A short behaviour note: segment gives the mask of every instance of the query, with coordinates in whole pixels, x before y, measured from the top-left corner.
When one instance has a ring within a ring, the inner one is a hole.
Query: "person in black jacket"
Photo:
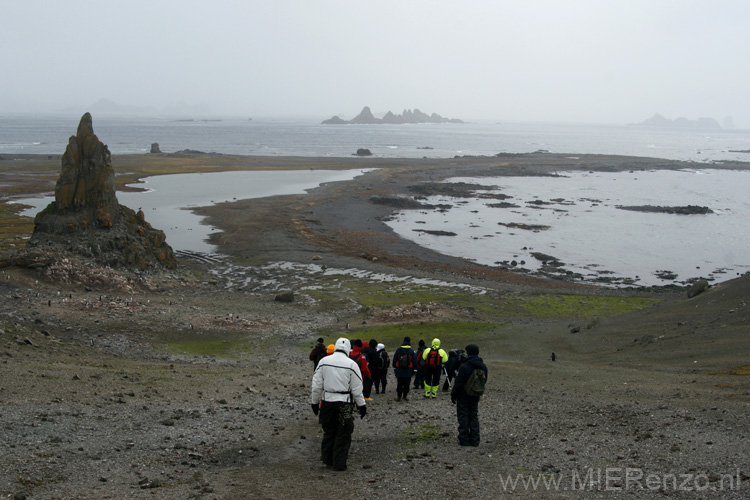
[[[487,374],[487,367],[479,356],[479,349],[477,345],[471,344],[465,347],[467,359],[462,363],[457,372],[451,393],[451,402],[456,404],[459,433],[458,439],[461,446],[478,446],[480,442],[480,432],[478,414],[478,405],[480,396],[469,396],[464,389],[464,385],[474,370],[479,369],[483,370],[486,378]]]
[[[417,365],[413,382],[414,389],[423,389],[424,385],[424,366],[420,366],[421,362],[421,355],[426,347],[425,341],[421,338],[418,343],[418,347],[416,351],[417,355]]]
[[[318,364],[321,359],[327,355],[327,348],[324,343],[324,339],[322,337],[317,339],[317,343],[310,353],[309,358],[314,364],[314,370],[316,369]]]
[[[361,352],[367,361],[370,377],[363,380],[363,393],[366,400],[370,400],[371,392],[375,377],[375,371],[377,367],[376,356],[377,341],[374,339],[370,339],[369,343],[362,348]]]
[[[384,344],[378,343],[376,347],[377,351],[375,356],[376,360],[374,373],[372,371],[376,394],[382,393],[384,394],[386,390],[387,380],[387,376],[390,364],[390,358],[385,349]]]
[[[405,337],[402,345],[396,349],[393,356],[392,365],[394,369],[394,373],[397,380],[397,401],[408,401],[408,395],[413,374],[417,364],[415,351],[410,347],[410,337]]]

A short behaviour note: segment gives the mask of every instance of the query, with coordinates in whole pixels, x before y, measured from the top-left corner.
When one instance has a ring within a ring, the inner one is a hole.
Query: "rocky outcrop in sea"
[[[381,118],[376,118],[372,113],[369,107],[365,106],[359,114],[351,120],[344,120],[336,115],[329,119],[323,121],[322,124],[408,124],[431,123],[464,123],[459,119],[452,119],[443,117],[435,113],[429,115],[415,108],[414,110],[405,110],[400,114],[395,114],[389,111]]]
[[[681,128],[704,129],[721,129],[722,127],[716,119],[708,117],[701,117],[694,121],[684,117],[680,117],[675,119],[669,119],[656,112],[652,117],[641,122],[632,125],[638,126],[662,128]],[[733,128],[730,118],[727,124],[731,125],[727,128]]]

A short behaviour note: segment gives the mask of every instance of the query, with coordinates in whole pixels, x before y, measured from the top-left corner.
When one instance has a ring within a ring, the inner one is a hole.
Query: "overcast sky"
[[[90,105],[105,97],[122,105],[164,107],[173,103],[208,104],[214,113],[254,117],[351,118],[366,104],[375,113],[413,109],[469,120],[627,123],[645,120],[657,111],[668,118],[733,117],[736,125],[750,129],[750,2],[745,0],[525,0],[521,1],[299,0],[240,1],[142,0],[25,0],[3,2],[0,35],[0,112],[43,111]]]

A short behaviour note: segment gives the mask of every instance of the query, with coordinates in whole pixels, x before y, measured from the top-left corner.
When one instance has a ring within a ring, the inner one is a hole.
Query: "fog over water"
[[[374,2],[288,0],[262,1],[219,0],[209,3],[187,0],[104,2],[89,0],[30,0],[3,2],[3,28],[0,32],[0,67],[3,71],[0,113],[113,111],[199,118],[215,116],[310,118],[319,121],[335,114],[349,120],[367,105],[375,114],[415,109],[466,120],[623,124],[641,121],[658,112],[669,118],[732,117],[738,128],[750,128],[750,67],[744,62],[750,59],[750,3],[743,0],[622,1],[580,0],[531,0],[520,2],[417,0],[381,0]]]

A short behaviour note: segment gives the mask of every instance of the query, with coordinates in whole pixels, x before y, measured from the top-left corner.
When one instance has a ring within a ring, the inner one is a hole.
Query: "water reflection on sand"
[[[618,284],[650,285],[681,284],[697,277],[723,281],[748,271],[750,264],[746,250],[750,245],[750,199],[750,171],[705,169],[701,170],[630,172],[562,172],[559,177],[452,178],[445,182],[461,182],[497,186],[488,193],[508,196],[505,204],[493,199],[430,196],[424,203],[450,205],[451,209],[421,210],[404,210],[387,223],[400,235],[439,252],[469,258],[481,264],[522,268],[530,272],[540,272],[544,263],[537,254],[556,258],[562,266],[546,270],[561,277],[575,275],[577,280]],[[617,206],[674,206],[696,205],[709,207],[714,213],[703,215],[683,215],[626,211]]]
[[[148,222],[154,227],[163,230],[166,234],[168,243],[176,250],[211,253],[217,249],[206,241],[210,233],[216,229],[202,223],[202,218],[188,209],[229,201],[280,195],[300,194],[325,183],[350,180],[363,173],[367,169],[343,170],[309,170],[240,171],[166,175],[145,178],[142,183],[134,186],[147,190],[143,192],[117,192],[119,203],[135,210],[142,209]],[[17,200],[34,208],[24,211],[22,215],[33,216],[52,201],[54,197]]]

